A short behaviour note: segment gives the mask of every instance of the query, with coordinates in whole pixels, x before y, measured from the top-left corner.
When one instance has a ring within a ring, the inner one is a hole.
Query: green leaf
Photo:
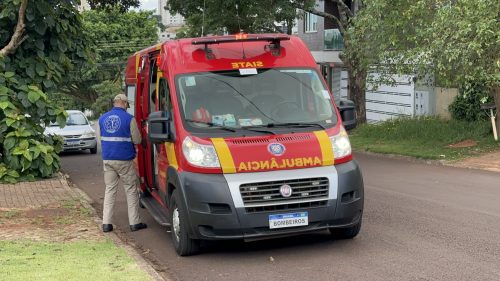
[[[45,23],[41,22],[35,26],[35,30],[38,34],[43,35],[46,33],[47,25]]]
[[[16,178],[10,176],[6,176],[3,178],[3,182],[4,181],[8,183],[14,184],[18,182],[17,181]]]
[[[14,170],[10,170],[7,172],[7,176],[8,175],[15,178],[19,178],[20,176],[18,172]]]
[[[30,91],[28,94],[28,98],[30,102],[34,103],[38,100],[40,99],[40,94],[38,92],[34,91]]]
[[[66,116],[65,116],[61,114],[59,114],[56,118],[56,120],[60,127],[64,127],[66,123]]]
[[[41,63],[37,63],[36,66],[36,73],[40,76],[45,76],[46,74],[46,69],[45,65]]]
[[[19,147],[15,147],[13,151],[12,150],[12,155],[21,155],[23,154],[25,149],[23,149]]]
[[[6,101],[2,101],[4,102],[0,102],[0,109],[4,110],[9,106],[10,102]]]
[[[45,164],[50,165],[52,165],[53,161],[53,159],[52,155],[48,154],[47,154],[44,159]]]
[[[25,158],[30,161],[32,161],[32,156],[29,150],[25,150],[23,153],[24,158]]]
[[[43,40],[40,39],[35,41],[35,45],[38,49],[43,51],[45,47]]]
[[[41,152],[41,148],[40,150],[39,146],[34,146],[30,148],[30,151],[33,152],[33,156],[32,158],[34,159],[38,158]]]
[[[10,138],[6,138],[3,145],[4,145],[4,149],[9,150],[10,150],[14,147],[16,143],[16,139],[11,137]]]
[[[5,78],[11,78],[15,76],[15,73],[13,72],[5,72],[4,74]]]
[[[50,88],[54,86],[54,84],[52,80],[44,80],[43,83],[46,88]]]
[[[45,145],[39,145],[38,147],[42,153],[47,154],[48,150],[47,151],[47,146]]]
[[[0,95],[4,95],[9,93],[10,89],[2,85],[0,85]]]
[[[29,142],[26,140],[22,140],[19,145],[18,147],[22,149],[27,150],[29,146]]]
[[[7,124],[7,126],[11,127],[12,125],[12,124],[16,123],[17,120],[8,118],[5,119],[5,124]]]

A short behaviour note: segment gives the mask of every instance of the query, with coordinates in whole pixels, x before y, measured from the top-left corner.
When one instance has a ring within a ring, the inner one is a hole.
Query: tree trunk
[[[494,100],[495,101],[496,111],[497,116],[496,117],[496,128],[498,133],[500,133],[500,114],[499,116],[500,110],[500,86],[498,85],[493,85],[492,88]]]
[[[348,84],[349,90],[349,98],[355,103],[356,109],[356,116],[358,124],[366,123],[366,95],[365,97],[366,78],[367,74],[366,71],[358,72],[355,76],[353,71],[350,68],[348,71],[349,86]]]

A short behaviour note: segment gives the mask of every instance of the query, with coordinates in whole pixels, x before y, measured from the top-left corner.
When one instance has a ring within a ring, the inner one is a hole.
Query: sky
[[[156,10],[158,6],[158,0],[140,0],[141,5],[140,8],[140,9],[145,10]]]

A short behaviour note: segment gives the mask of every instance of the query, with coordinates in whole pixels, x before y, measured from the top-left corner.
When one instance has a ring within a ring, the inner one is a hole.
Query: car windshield
[[[277,127],[297,126],[326,127],[336,124],[337,119],[333,109],[329,93],[321,81],[316,71],[312,69],[243,69],[231,71],[199,73],[178,76],[176,82],[184,119],[188,127],[208,129],[234,128]]]
[[[73,113],[68,113],[68,116],[66,122],[66,126],[73,126],[82,125],[86,125],[89,123],[88,122],[84,114],[79,112],[71,112]],[[50,126],[59,126],[59,124],[57,122],[53,123],[51,121]]]

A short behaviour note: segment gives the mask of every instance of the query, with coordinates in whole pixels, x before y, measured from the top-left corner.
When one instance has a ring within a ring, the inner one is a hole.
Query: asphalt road
[[[327,232],[288,238],[247,243],[241,242],[207,243],[201,255],[180,258],[176,255],[171,242],[170,234],[156,223],[145,210],[140,210],[143,221],[150,225],[148,229],[132,233],[128,231],[126,204],[123,189],[119,191],[115,215],[115,226],[120,236],[140,249],[147,258],[155,263],[158,270],[173,280],[284,280],[288,281],[299,280],[454,280],[500,280],[500,173],[423,164],[408,161],[375,156],[357,155],[365,180],[365,206],[363,226],[360,235],[353,240],[332,241]],[[62,154],[63,170],[70,175],[72,181],[87,193],[95,202],[96,209],[101,213],[104,193],[101,156],[84,153]]]

